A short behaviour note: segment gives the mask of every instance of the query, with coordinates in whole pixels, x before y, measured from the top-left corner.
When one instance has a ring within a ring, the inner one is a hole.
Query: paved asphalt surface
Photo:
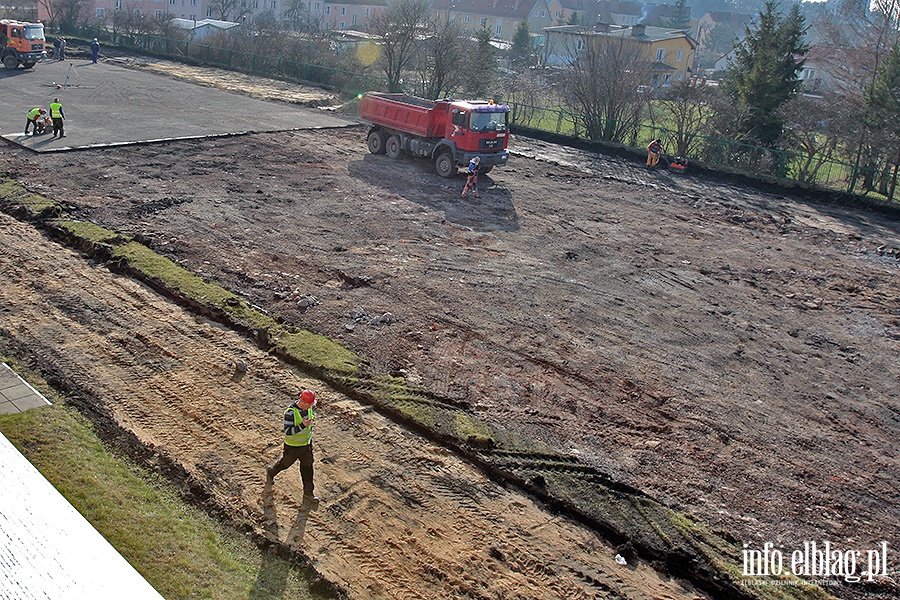
[[[40,152],[168,139],[226,135],[243,133],[346,126],[348,122],[317,110],[264,101],[105,63],[92,64],[89,60],[77,59],[64,61],[45,61],[28,70],[20,68],[13,71],[0,68],[0,84],[5,92],[0,108],[0,135],[8,140]],[[66,117],[64,139],[52,139],[52,132],[39,136],[23,136],[27,111],[36,106],[47,109],[56,96],[61,100]]]

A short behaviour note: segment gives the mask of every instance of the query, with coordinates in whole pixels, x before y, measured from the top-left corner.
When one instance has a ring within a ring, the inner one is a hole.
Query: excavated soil
[[[895,213],[854,208],[659,170],[513,135],[510,167],[483,176],[481,199],[461,199],[462,178],[442,180],[425,161],[369,155],[362,128],[292,132],[38,156],[10,148],[0,161],[0,171],[37,192],[65,202],[70,214],[131,236],[290,322],[340,341],[365,357],[374,370],[400,376],[470,407],[479,417],[554,447],[757,549],[767,542],[791,551],[812,540],[864,551],[886,540],[896,569],[900,504],[897,440],[900,436],[900,221]],[[279,410],[293,391],[318,384],[258,350],[252,343],[45,239],[30,226],[5,216],[0,221],[2,335],[31,352],[140,440],[182,465],[218,503],[245,514],[269,537],[304,552],[323,575],[359,598],[694,598],[700,593],[641,564],[624,567],[614,562],[615,550],[590,531],[489,480],[456,456],[334,391],[324,391],[318,431],[317,477],[322,504],[314,513],[299,510],[299,476],[291,472],[266,488],[261,468],[277,456]],[[846,597],[897,597],[889,579],[876,586],[848,585],[828,591]],[[249,361],[247,377],[232,378],[235,358]]]

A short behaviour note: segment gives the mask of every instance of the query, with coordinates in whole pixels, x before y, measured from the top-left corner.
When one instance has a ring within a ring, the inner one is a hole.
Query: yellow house
[[[651,79],[646,84],[655,87],[664,86],[692,76],[697,42],[683,31],[666,28],[641,25],[617,26],[600,23],[592,28],[575,25],[569,26],[546,27],[543,31],[545,35],[544,64],[551,65],[567,65],[577,56],[577,52],[597,36],[620,40],[624,43],[632,43],[640,45],[642,55],[651,65]]]

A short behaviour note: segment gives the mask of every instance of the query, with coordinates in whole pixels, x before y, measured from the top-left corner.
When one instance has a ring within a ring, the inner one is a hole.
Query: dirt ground
[[[0,170],[35,191],[66,202],[72,215],[139,238],[151,247],[297,325],[342,341],[381,369],[467,403],[484,419],[545,442],[758,549],[766,541],[791,551],[811,540],[864,551],[885,540],[896,570],[900,502],[897,440],[900,436],[900,219],[881,212],[852,209],[641,166],[513,135],[510,165],[483,177],[481,200],[459,198],[464,179],[444,180],[424,161],[369,155],[362,126],[37,156],[10,147],[0,160]],[[304,550],[324,576],[361,598],[580,598],[693,598],[699,593],[648,568],[622,568],[598,536],[491,482],[453,455],[334,392],[325,392],[318,435],[321,509],[304,517],[297,504],[299,478],[293,473],[264,489],[261,467],[278,453],[272,423],[288,392],[313,383],[253,348],[248,342],[47,241],[25,224],[1,218],[3,337],[36,353],[103,405],[144,443],[165,449],[225,504],[244,511],[273,537]],[[232,382],[229,360],[247,356],[251,373]],[[830,591],[850,597],[877,597],[861,585]]]

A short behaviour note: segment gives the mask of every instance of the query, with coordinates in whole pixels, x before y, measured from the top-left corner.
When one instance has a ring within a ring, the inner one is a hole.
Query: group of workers
[[[46,131],[47,127],[52,125],[53,131],[53,138],[60,137],[65,137],[64,126],[65,115],[59,98],[54,98],[49,107],[49,117],[48,111],[40,107],[35,107],[28,111],[26,120],[26,124],[24,134],[28,135],[31,128],[33,127],[33,134],[38,135],[42,134]]]

